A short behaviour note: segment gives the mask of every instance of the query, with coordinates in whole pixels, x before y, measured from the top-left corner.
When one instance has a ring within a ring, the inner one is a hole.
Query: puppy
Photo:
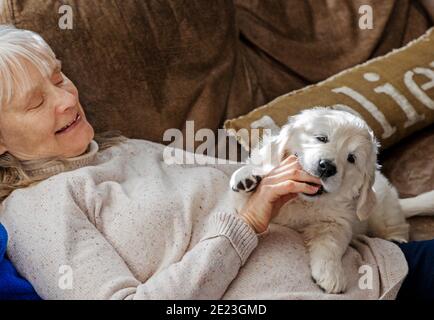
[[[232,175],[230,182],[237,208],[241,209],[262,178],[267,174],[289,155],[295,154],[304,171],[321,179],[321,186],[315,195],[302,194],[282,207],[278,215],[272,222],[293,228],[301,233],[307,246],[310,258],[310,265],[313,279],[326,293],[339,293],[345,291],[347,283],[341,260],[353,236],[359,234],[363,234],[399,242],[406,242],[409,238],[409,226],[405,218],[422,213],[434,214],[434,190],[410,199],[399,199],[396,190],[379,171],[377,165],[377,142],[372,131],[361,118],[348,112],[318,107],[303,112],[290,118],[288,123],[280,129],[280,133],[265,140],[260,147],[253,149],[247,163]]]

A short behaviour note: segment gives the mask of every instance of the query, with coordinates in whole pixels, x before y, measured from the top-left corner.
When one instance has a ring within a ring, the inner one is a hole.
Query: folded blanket
[[[38,300],[40,299],[30,283],[26,280],[20,276],[12,264],[6,256],[6,249],[8,237],[6,230],[1,223],[0,226],[0,300]]]

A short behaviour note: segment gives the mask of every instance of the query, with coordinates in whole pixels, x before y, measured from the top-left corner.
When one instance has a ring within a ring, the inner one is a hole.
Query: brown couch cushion
[[[397,189],[401,197],[411,197],[427,191],[434,190],[434,125],[427,128],[403,141],[398,145],[388,150],[381,155],[380,161],[383,166],[382,171],[388,177],[390,181]],[[413,240],[434,239],[434,219],[431,217],[415,217],[410,219],[411,229],[411,237]]]
[[[237,24],[241,30],[241,43],[239,40],[235,22],[235,8],[232,0],[210,1],[149,0],[145,1],[121,0],[88,1],[66,0],[0,0],[0,23],[14,23],[17,27],[30,29],[42,34],[64,63],[64,70],[79,88],[82,102],[96,130],[121,129],[127,136],[161,141],[163,132],[169,128],[183,128],[186,120],[195,120],[195,130],[204,127],[217,129],[225,119],[243,114],[283,93],[323,79],[334,73],[400,46],[419,35],[428,27],[428,17],[415,1],[405,0],[379,1],[369,0],[315,1],[294,0],[259,1],[237,0]],[[360,31],[357,22],[359,4],[372,4],[375,15],[375,29]],[[70,4],[74,11],[74,30],[58,29],[59,4]]]
[[[432,25],[427,10],[420,5],[419,1],[405,0],[349,0],[329,1],[307,0],[281,0],[265,1],[235,0],[237,7],[237,20],[241,34],[241,41],[244,46],[247,60],[254,67],[256,80],[265,96],[267,102],[285,93],[325,79],[337,73],[375,57],[383,55],[406,44],[411,40],[420,36]],[[370,30],[361,30],[358,25],[360,16],[358,12],[360,5],[370,5],[373,9],[373,18],[374,28]]]
[[[255,92],[249,81],[242,58],[237,53],[237,34],[235,24],[235,11],[232,1],[142,1],[120,0],[89,1],[21,0],[1,0],[1,23],[9,22],[20,28],[33,30],[41,34],[63,62],[65,72],[77,85],[84,106],[91,122],[97,131],[119,128],[126,136],[161,141],[166,128],[183,128],[186,120],[195,120],[196,129],[203,127],[217,129],[226,116],[232,117],[250,110]],[[73,30],[61,30],[58,26],[60,4],[69,4],[73,9]]]

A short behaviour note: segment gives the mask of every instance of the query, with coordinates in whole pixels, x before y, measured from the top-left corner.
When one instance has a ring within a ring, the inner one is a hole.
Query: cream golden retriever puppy
[[[321,179],[321,186],[315,195],[302,194],[284,205],[273,222],[287,226],[300,232],[305,240],[310,257],[310,264],[313,280],[328,293],[344,292],[347,283],[341,260],[353,236],[357,234],[363,234],[399,242],[407,242],[409,237],[409,226],[405,218],[418,214],[434,214],[434,191],[426,193],[410,199],[399,199],[396,190],[378,170],[377,161],[377,151],[378,145],[372,131],[361,118],[348,112],[319,107],[304,111],[292,117],[276,136],[269,137],[257,148],[253,150],[246,164],[233,174],[230,181],[237,207],[241,208],[251,193],[263,177],[289,155],[295,155],[304,171]]]

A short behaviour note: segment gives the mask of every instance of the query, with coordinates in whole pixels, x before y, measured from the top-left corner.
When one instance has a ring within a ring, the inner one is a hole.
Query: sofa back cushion
[[[46,39],[63,62],[65,72],[78,87],[83,105],[96,131],[119,129],[127,136],[161,142],[166,128],[185,129],[185,120],[194,120],[194,130],[206,127],[214,130],[220,127],[224,120],[244,114],[284,93],[324,79],[340,70],[360,63],[373,56],[385,53],[419,35],[427,28],[427,19],[415,1],[405,0],[378,1],[374,0],[308,1],[292,1],[282,0],[268,1],[232,0],[211,1],[149,0],[144,1],[124,0],[84,1],[68,0],[0,0],[0,23],[12,23],[18,27],[38,32]],[[375,29],[360,31],[358,9],[364,3],[373,7]],[[66,30],[59,28],[59,19],[65,15],[58,12],[62,5],[69,5],[73,12],[73,30]]]
[[[1,0],[1,23],[12,23],[17,27],[34,31],[42,35],[62,61],[64,72],[78,87],[81,101],[96,131],[119,129],[128,137],[161,141],[165,130],[169,128],[183,129],[186,120],[194,120],[196,130],[203,127],[217,129],[227,114],[235,115],[250,111],[251,105],[247,79],[242,71],[243,65],[236,55],[237,34],[235,25],[234,6],[232,1],[128,1],[106,0],[102,2],[69,0],[61,1]],[[67,16],[60,6],[67,4],[72,10],[72,30],[59,28],[59,19]]]

